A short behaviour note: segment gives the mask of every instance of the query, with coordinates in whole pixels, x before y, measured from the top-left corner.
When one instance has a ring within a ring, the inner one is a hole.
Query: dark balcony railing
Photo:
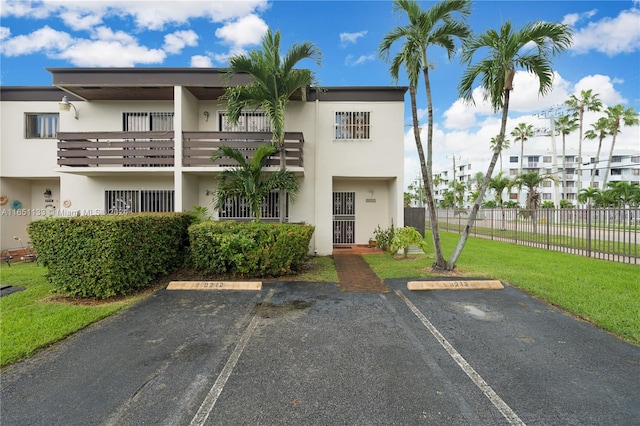
[[[213,164],[210,159],[217,149],[224,145],[234,147],[246,152],[246,157],[250,160],[258,146],[265,143],[270,144],[272,136],[270,132],[183,132],[183,166],[204,167],[213,166],[222,167],[236,165],[235,161],[228,158],[220,158]],[[286,167],[303,167],[303,146],[304,140],[302,132],[286,132],[284,144]],[[266,166],[278,166],[280,162],[280,154],[278,153],[269,158]]]
[[[58,132],[58,165],[62,166],[83,167],[115,166],[130,167],[174,167],[174,131],[169,131],[148,132]]]
[[[70,167],[174,167],[175,144],[173,131],[127,132],[110,131],[106,132],[58,132],[58,165]],[[271,144],[271,132],[183,132],[183,167],[222,167],[235,165],[235,161],[228,158],[221,158],[214,163],[210,160],[213,153],[221,146],[225,145],[235,147],[246,153],[247,160],[251,158],[260,144]],[[304,140],[302,132],[286,132],[284,144],[286,167],[303,167],[303,146]],[[269,158],[267,166],[279,166],[281,154],[277,153]]]

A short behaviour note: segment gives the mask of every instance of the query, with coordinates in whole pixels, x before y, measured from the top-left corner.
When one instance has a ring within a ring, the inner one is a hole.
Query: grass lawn
[[[562,253],[475,238],[469,238],[457,266],[457,272],[467,276],[493,278],[522,289],[542,299],[619,336],[628,341],[640,345],[640,270],[638,266],[593,259]],[[396,261],[387,255],[367,255],[366,259],[380,278],[416,278],[432,275],[428,267],[434,260],[433,254],[425,256],[415,256],[405,261],[399,256]],[[450,254],[458,240],[458,234],[441,233],[442,245],[446,257]]]
[[[463,276],[486,277],[500,280],[507,284],[516,286],[620,336],[627,341],[640,345],[640,267],[604,261],[470,237],[458,264],[457,273]],[[4,366],[27,358],[38,349],[49,345],[95,322],[135,303],[168,283],[169,279],[161,280],[144,293],[100,302],[79,302],[52,295],[52,288],[44,277],[46,269],[33,263],[16,263],[9,268],[4,264],[0,265],[0,284],[24,287],[24,291],[0,298],[0,365]],[[385,255],[365,255],[366,259],[380,278],[416,278],[434,275],[430,271],[433,255],[411,256],[407,259]],[[312,259],[300,274],[288,280],[338,282],[332,257],[319,257]],[[458,238],[456,234],[441,233],[444,253],[451,253]]]
[[[44,277],[46,269],[34,263],[25,263],[13,262],[10,268],[4,263],[0,268],[0,284],[23,288],[26,290],[0,298],[0,365],[16,362],[29,356],[37,349],[55,342],[94,322],[106,317],[140,299],[141,296],[134,296],[109,303],[93,304],[73,304],[68,301],[57,301],[52,292],[52,287]]]

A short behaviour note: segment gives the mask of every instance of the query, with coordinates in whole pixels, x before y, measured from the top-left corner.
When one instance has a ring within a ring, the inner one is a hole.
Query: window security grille
[[[232,124],[229,120],[227,113],[221,112],[219,115],[219,130],[227,132],[271,132],[271,125],[269,119],[264,112],[257,111],[253,112],[242,112],[236,124]]]
[[[55,138],[59,128],[59,113],[27,113],[25,116],[25,136],[29,139],[38,139]]]
[[[335,112],[335,139],[370,139],[370,112]]]
[[[174,112],[125,112],[123,115],[123,131],[171,131],[174,129],[173,124]]]
[[[236,196],[238,197],[231,197],[225,200],[219,212],[219,218],[222,220],[249,220],[254,219],[250,211],[249,204],[244,197]],[[261,216],[261,220],[279,220],[279,192],[272,192],[262,200]],[[287,193],[286,200],[286,218],[288,218],[288,203],[289,199]]]
[[[174,190],[105,190],[105,212],[108,214],[119,214],[143,212],[174,212]]]
[[[174,127],[173,124],[174,112],[125,112],[123,115],[123,130],[126,131],[173,131]],[[136,167],[160,167],[163,165],[136,165]],[[168,148],[157,147],[153,150],[163,150]],[[163,156],[159,158],[171,158],[171,156]],[[130,158],[143,157],[141,156],[131,156]],[[140,142],[148,142],[148,140],[140,140]],[[142,147],[137,149],[143,149]],[[126,167],[130,165],[125,165]]]

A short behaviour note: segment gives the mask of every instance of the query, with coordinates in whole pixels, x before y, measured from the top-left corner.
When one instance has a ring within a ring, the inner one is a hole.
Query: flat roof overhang
[[[174,100],[174,86],[183,86],[199,100],[218,100],[229,86],[241,85],[251,83],[251,78],[246,74],[238,74],[228,81],[226,77],[226,69],[218,68],[46,68],[52,75],[53,85],[77,98],[89,101],[96,100],[156,100],[161,101]],[[408,88],[401,86],[340,86],[336,87],[312,87],[307,90],[306,101],[371,101],[404,101],[404,96]],[[289,99],[298,101],[303,100],[302,92],[297,92]]]

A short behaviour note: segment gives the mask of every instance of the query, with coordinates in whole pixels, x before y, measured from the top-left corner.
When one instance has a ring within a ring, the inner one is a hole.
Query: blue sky
[[[257,48],[266,28],[281,30],[284,50],[294,42],[311,41],[323,52],[322,66],[318,68],[311,62],[300,64],[316,71],[322,86],[348,85],[367,86],[392,84],[387,65],[377,57],[377,48],[383,36],[393,28],[406,23],[404,16],[393,13],[391,1],[276,1],[254,0],[228,1],[63,0],[55,1],[0,0],[0,84],[7,86],[51,85],[51,77],[45,67],[209,67],[224,67],[229,55]],[[497,28],[509,19],[517,29],[525,23],[540,20],[570,24],[574,30],[574,43],[571,49],[553,62],[556,73],[553,92],[539,99],[535,82],[523,72],[516,76],[509,125],[525,122],[544,128],[546,121],[536,117],[538,112],[563,103],[571,94],[592,88],[607,105],[623,104],[640,111],[640,1],[489,1],[474,1],[469,23],[475,33]],[[436,123],[435,136],[434,169],[446,169],[454,155],[462,162],[472,162],[480,172],[489,156],[488,141],[497,134],[499,117],[477,98],[475,107],[462,103],[457,92],[458,81],[464,69],[457,59],[448,62],[444,52],[436,48],[428,52],[434,68],[431,74]],[[418,166],[411,128],[405,136],[406,182],[417,176]],[[623,130],[616,143],[618,147],[640,150],[640,131],[637,127]],[[418,89],[422,120],[426,122],[424,86]],[[530,143],[543,149],[549,145],[549,139],[540,137]],[[567,148],[577,148],[577,136],[568,135]],[[594,112],[586,120],[593,122],[600,116]],[[423,9],[430,7],[434,2],[422,2]],[[411,123],[408,108],[405,121]]]

